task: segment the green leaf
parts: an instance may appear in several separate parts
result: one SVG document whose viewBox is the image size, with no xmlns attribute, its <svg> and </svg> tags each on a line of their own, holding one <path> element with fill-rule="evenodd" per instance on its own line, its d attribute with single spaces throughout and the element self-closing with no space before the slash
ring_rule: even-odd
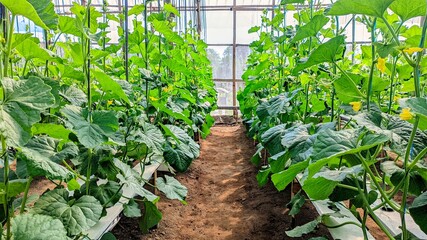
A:
<svg viewBox="0 0 427 240">
<path fill-rule="evenodd" d="M 75 175 L 66 168 L 60 164 L 64 160 L 69 159 L 74 157 L 78 155 L 78 149 L 76 145 L 70 142 L 66 144 L 60 150 L 59 142 L 58 140 L 45 136 L 32 138 L 22 149 L 22 151 L 26 157 L 26 162 L 27 168 L 29 175 L 34 177 L 39 176 L 44 176 L 50 179 L 54 179 L 63 180 L 67 181 L 73 178 Z"/>
<path fill-rule="evenodd" d="M 157 209 L 156 205 L 151 202 L 147 201 L 144 201 L 144 210 L 143 218 L 140 223 L 140 229 L 141 229 L 143 233 L 148 233 L 150 228 L 151 228 L 158 224 L 162 218 L 162 213 Z"/>
<path fill-rule="evenodd" d="M 158 197 L 149 191 L 142 186 L 146 183 L 145 182 L 136 171 L 126 164 L 117 159 L 114 159 L 114 164 L 120 171 L 117 175 L 118 180 L 119 178 L 120 184 L 124 184 L 125 186 L 129 188 L 138 195 L 142 197 L 147 199 L 149 201 L 154 202 L 158 200 Z"/>
<path fill-rule="evenodd" d="M 423 98 L 417 97 L 419 98 L 411 98 L 405 101 L 405 105 L 411 109 L 411 112 L 427 117 L 427 98 Z"/>
<path fill-rule="evenodd" d="M 0 3 L 10 10 L 14 15 L 20 15 L 31 20 L 37 25 L 49 31 L 49 27 L 45 24 L 49 24 L 51 27 L 55 27 L 51 24 L 54 23 L 54 14 L 55 16 L 53 3 L 49 0 L 0 0 Z M 42 7 L 47 7 L 46 12 Z M 43 16 L 46 19 L 42 19 Z M 53 10 L 53 15 L 52 13 Z"/>
<path fill-rule="evenodd" d="M 118 127 L 118 120 L 114 111 L 93 111 L 91 115 L 91 122 L 87 121 L 89 113 L 87 109 L 78 107 L 77 106 L 67 105 L 61 111 L 63 115 L 67 118 L 67 125 L 76 133 L 79 140 L 81 144 L 88 148 L 94 148 L 108 141 L 108 137 L 113 135 L 117 131 Z"/>
<path fill-rule="evenodd" d="M 179 17 L 180 15 L 179 11 L 171 4 L 167 3 L 168 4 L 164 4 L 164 11 L 171 13 L 175 14 L 174 15 Z"/>
<path fill-rule="evenodd" d="M 341 54 L 343 49 L 342 46 L 344 43 L 344 37 L 342 36 L 337 36 L 322 44 L 312 52 L 308 59 L 306 63 L 298 64 L 293 70 L 293 75 L 297 75 L 299 71 L 303 70 L 314 65 L 316 65 L 322 63 L 327 62 L 331 63 L 336 61 L 336 55 Z"/>
<path fill-rule="evenodd" d="M 320 200 L 327 199 L 329 195 L 331 195 L 335 188 L 338 184 L 338 182 L 329 180 L 323 177 L 318 177 L 314 178 L 315 177 L 307 179 L 303 183 L 303 189 L 311 199 L 318 200 Z"/>
<path fill-rule="evenodd" d="M 177 33 L 173 31 L 169 25 L 169 22 L 167 21 L 160 21 L 156 19 L 154 19 L 152 23 L 152 27 L 153 26 L 155 30 L 164 35 L 165 38 L 169 41 L 175 43 L 179 45 L 183 45 L 184 43 L 184 39 Z"/>
<path fill-rule="evenodd" d="M 312 221 L 301 226 L 298 226 L 291 230 L 287 231 L 285 231 L 286 235 L 290 237 L 301 237 L 305 234 L 307 234 L 314 231 L 316 228 L 321 222 L 321 218 L 316 218 L 316 219 Z"/>
<path fill-rule="evenodd" d="M 260 30 L 260 27 L 258 26 L 253 26 L 255 27 L 251 27 L 248 31 L 248 33 L 254 33 Z"/>
<path fill-rule="evenodd" d="M 96 182 L 90 187 L 90 195 L 94 196 L 97 200 L 99 200 L 102 205 L 107 208 L 111 207 L 119 201 L 122 195 L 123 191 L 121 185 L 118 183 L 113 181 L 109 181 L 106 183 L 98 186 Z M 84 186 L 81 191 L 81 192 L 85 192 L 86 187 Z"/>
<path fill-rule="evenodd" d="M 30 39 L 26 39 L 20 44 L 16 46 L 16 50 L 24 57 L 26 61 L 36 58 L 43 60 L 49 60 L 52 58 L 48 51 L 40 47 L 41 46 L 37 43 L 36 43 Z"/>
<path fill-rule="evenodd" d="M 6 141 L 9 146 L 18 147 L 25 145 L 31 137 L 31 128 L 33 124 L 41 120 L 40 113 L 50 107 L 56 102 L 51 92 L 51 87 L 47 85 L 38 77 L 31 77 L 27 80 L 15 80 L 7 78 L 1 80 L 4 91 L 3 94 L 3 101 L 0 101 L 0 132 L 6 139 Z"/>
<path fill-rule="evenodd" d="M 81 33 L 78 27 L 77 26 L 77 22 L 76 18 L 71 17 L 67 16 L 59 16 L 59 20 L 58 27 L 61 32 L 65 34 L 70 34 L 79 37 L 81 37 Z"/>
<path fill-rule="evenodd" d="M 199 157 L 200 152 L 200 148 L 198 144 L 194 142 L 194 141 L 185 131 L 178 127 L 173 125 L 164 125 L 164 128 L 167 128 L 169 132 L 172 136 L 169 137 L 164 152 L 164 157 L 167 162 L 174 168 L 178 171 L 183 172 L 187 170 L 193 160 Z"/>
<path fill-rule="evenodd" d="M 327 13 L 329 15 L 338 15 L 359 14 L 365 15 L 382 18 L 384 13 L 390 5 L 395 0 L 339 0 L 333 4 L 331 8 Z"/>
<path fill-rule="evenodd" d="M 56 189 L 46 193 L 40 197 L 40 199 L 36 202 L 32 211 L 36 213 L 54 217 L 55 218 L 61 220 L 65 227 L 69 235 L 77 235 L 87 230 L 98 222 L 104 209 L 97 199 L 92 196 L 85 195 L 77 199 L 73 199 L 69 197 L 69 192 L 65 189 Z"/>
<path fill-rule="evenodd" d="M 269 167 L 267 168 L 260 169 L 256 176 L 257 181 L 259 186 L 262 187 L 266 185 L 268 183 L 269 177 L 271 173 L 271 168 Z"/>
<path fill-rule="evenodd" d="M 323 27 L 324 26 L 328 23 L 329 19 L 330 18 L 323 16 L 325 15 L 316 15 L 305 25 L 299 28 L 296 33 L 294 37 L 291 41 L 291 43 L 294 43 L 303 39 L 316 36 Z"/>
<path fill-rule="evenodd" d="M 37 123 L 32 126 L 32 134 L 35 135 L 45 134 L 50 136 L 50 137 L 63 140 L 67 140 L 69 139 L 69 135 L 71 131 L 67 129 L 62 125 L 50 123 Z"/>
<path fill-rule="evenodd" d="M 278 125 L 268 129 L 267 131 L 262 134 L 260 139 L 263 146 L 267 149 L 270 154 L 275 155 L 285 150 L 281 143 L 282 139 L 282 135 L 283 137 L 287 131 L 286 124 L 281 124 L 279 125 Z"/>
<path fill-rule="evenodd" d="M 316 173 L 313 177 L 313 178 L 322 177 L 328 180 L 336 182 L 341 182 L 345 180 L 349 175 L 352 176 L 356 177 L 363 171 L 363 167 L 361 165 L 357 165 L 349 168 L 343 167 L 339 170 L 327 170 Z"/>
<path fill-rule="evenodd" d="M 290 104 L 291 100 L 297 95 L 300 90 L 301 89 L 297 89 L 292 92 L 288 92 L 280 94 L 272 98 L 267 101 L 262 102 L 257 108 L 256 112 L 260 120 L 262 121 L 268 117 L 275 117 L 279 115 L 287 112 L 291 109 Z"/>
<path fill-rule="evenodd" d="M 53 218 L 49 216 L 36 214 L 20 214 L 12 219 L 12 224 L 11 222 L 13 239 L 18 240 L 34 240 L 47 239 L 64 240 L 68 240 L 67 233 L 61 221 Z"/>
<path fill-rule="evenodd" d="M 156 183 L 157 188 L 166 195 L 167 198 L 172 199 L 176 199 L 182 202 L 185 202 L 185 199 L 188 191 L 186 187 L 181 184 L 181 183 L 171 176 L 165 175 L 164 178 L 157 178 Z"/>
<path fill-rule="evenodd" d="M 24 192 L 25 188 L 26 188 L 27 180 L 23 179 L 14 179 L 16 180 L 11 180 L 9 181 L 8 192 L 8 201 L 13 198 Z M 0 182 L 0 204 L 4 204 L 4 195 L 6 187 L 5 186 L 4 182 Z"/>
<path fill-rule="evenodd" d="M 327 129 L 327 130 L 320 132 L 315 141 L 313 147 L 312 157 L 312 162 L 309 167 L 310 175 L 318 172 L 323 165 L 327 163 L 330 159 L 346 155 L 353 154 L 369 149 L 389 141 L 389 137 L 382 134 L 378 134 L 366 133 L 360 142 L 359 138 L 361 133 L 359 130 L 352 129 L 337 131 Z"/>
<path fill-rule="evenodd" d="M 80 185 L 76 179 L 74 178 L 73 178 L 67 182 L 67 188 L 70 192 L 71 191 L 79 190 L 81 186 Z"/>
<path fill-rule="evenodd" d="M 101 89 L 106 92 L 110 92 L 126 102 L 126 103 L 130 104 L 130 101 L 126 94 L 123 90 L 120 84 L 109 76 L 103 72 L 97 71 L 92 71 L 93 74 L 96 79 L 100 84 L 101 85 Z"/>
<path fill-rule="evenodd" d="M 132 218 L 137 217 L 141 217 L 142 215 L 141 210 L 138 203 L 133 199 L 130 199 L 128 203 L 123 205 L 124 209 L 123 210 L 124 215 L 127 217 Z"/>
<path fill-rule="evenodd" d="M 60 89 L 60 90 L 59 94 L 65 99 L 73 105 L 77 106 L 81 106 L 86 103 L 87 103 L 87 97 L 85 93 L 83 91 L 76 87 L 72 86 L 62 85 Z"/>
<path fill-rule="evenodd" d="M 298 173 L 302 172 L 305 168 L 307 168 L 309 164 L 308 160 L 301 162 L 292 165 L 287 169 L 281 172 L 273 174 L 271 177 L 272 181 L 277 189 L 280 191 L 284 190 L 290 183 L 294 180 Z"/>
<path fill-rule="evenodd" d="M 51 0 L 27 0 L 34 8 L 36 11 L 38 15 L 45 25 L 50 29 L 55 30 L 57 29 L 58 21 L 58 16 L 55 11 L 55 7 Z"/>
<path fill-rule="evenodd" d="M 426 1 L 422 0 L 413 0 L 409 1 L 405 0 L 396 0 L 390 5 L 390 9 L 395 13 L 401 18 L 402 22 L 404 22 L 412 18 L 420 16 L 425 16 L 426 14 L 427 5 Z"/>
<path fill-rule="evenodd" d="M 427 218 L 425 217 L 427 214 L 427 192 L 425 192 L 415 198 L 412 204 L 413 205 L 409 207 L 410 216 L 411 215 L 415 222 L 421 229 L 424 233 L 427 233 Z"/>
<path fill-rule="evenodd" d="M 294 216 L 300 212 L 301 207 L 305 204 L 306 200 L 304 195 L 303 195 L 301 190 L 296 194 L 295 194 L 293 198 L 291 200 L 287 205 L 287 208 L 291 209 L 289 213 L 288 214 L 292 216 Z"/>
<path fill-rule="evenodd" d="M 338 79 L 333 82 L 337 96 L 343 103 L 347 103 L 359 101 L 365 98 L 365 97 L 360 91 L 356 83 L 360 82 L 360 80 L 364 78 L 358 75 L 347 73 L 349 77 L 343 75 Z"/>
<path fill-rule="evenodd" d="M 144 122 L 139 130 L 134 133 L 134 136 L 132 136 L 132 140 L 139 143 L 143 143 L 150 149 L 154 152 L 158 154 L 163 154 L 163 145 L 165 141 L 163 134 L 160 129 L 156 126 L 152 124 L 145 122 Z"/>
<path fill-rule="evenodd" d="M 128 12 L 129 16 L 133 15 L 137 15 L 142 13 L 143 12 L 145 8 L 144 4 L 140 4 L 133 6 Z"/>
</svg>

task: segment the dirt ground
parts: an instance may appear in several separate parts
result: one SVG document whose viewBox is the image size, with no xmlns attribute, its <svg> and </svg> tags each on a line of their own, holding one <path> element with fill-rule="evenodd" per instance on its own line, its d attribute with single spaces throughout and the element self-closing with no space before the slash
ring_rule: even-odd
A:
<svg viewBox="0 0 427 240">
<path fill-rule="evenodd" d="M 210 136 L 201 143 L 201 157 L 194 161 L 188 172 L 182 174 L 178 174 L 177 179 L 188 188 L 187 205 L 183 205 L 179 202 L 168 200 L 163 196 L 158 205 L 164 216 L 158 228 L 146 235 L 141 235 L 139 232 L 137 219 L 123 218 L 112 232 L 120 240 L 146 239 L 153 240 L 161 239 L 184 240 L 196 240 L 200 239 L 217 240 L 236 240 L 291 239 L 285 235 L 285 231 L 291 228 L 292 219 L 286 212 L 286 205 L 290 200 L 290 190 L 279 192 L 270 184 L 263 188 L 258 187 L 256 179 L 257 168 L 248 161 L 255 151 L 253 144 L 245 135 L 243 126 L 214 127 Z M 306 203 L 296 220 L 296 225 L 301 225 L 317 217 L 317 213 L 311 204 Z M 327 228 L 321 227 L 313 234 L 305 236 L 300 239 L 307 239 L 318 236 L 325 236 L 331 240 Z"/>
</svg>

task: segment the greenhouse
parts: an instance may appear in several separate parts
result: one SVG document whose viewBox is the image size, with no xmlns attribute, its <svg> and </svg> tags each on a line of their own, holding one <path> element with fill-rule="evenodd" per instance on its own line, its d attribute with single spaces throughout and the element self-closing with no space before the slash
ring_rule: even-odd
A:
<svg viewBox="0 0 427 240">
<path fill-rule="evenodd" d="M 194 240 L 369 239 L 427 239 L 427 0 L 0 0 L 0 152 L 0 240 L 141 240 Z"/>
</svg>

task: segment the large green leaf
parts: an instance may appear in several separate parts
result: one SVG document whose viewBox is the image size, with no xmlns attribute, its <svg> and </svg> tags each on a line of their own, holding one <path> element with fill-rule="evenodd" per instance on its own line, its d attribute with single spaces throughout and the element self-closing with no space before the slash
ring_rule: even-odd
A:
<svg viewBox="0 0 427 240">
<path fill-rule="evenodd" d="M 86 103 L 87 103 L 87 97 L 85 93 L 80 89 L 74 86 L 62 85 L 60 88 L 59 94 L 65 99 L 73 105 L 77 106 L 81 106 Z"/>
<path fill-rule="evenodd" d="M 151 228 L 158 224 L 162 218 L 162 214 L 158 209 L 155 204 L 149 201 L 144 201 L 144 210 L 143 218 L 140 223 L 140 228 L 143 233 L 148 233 L 150 228 Z"/>
<path fill-rule="evenodd" d="M 411 111 L 422 116 L 427 117 L 427 98 L 411 98 L 405 101 L 405 105 L 410 108 L 411 108 Z"/>
<path fill-rule="evenodd" d="M 96 177 L 90 180 L 90 195 L 96 198 L 103 206 L 107 208 L 111 207 L 119 201 L 122 195 L 123 190 L 120 184 L 114 181 L 109 181 L 105 183 L 98 185 Z M 76 198 L 83 196 L 86 191 L 87 187 L 85 183 L 84 185 L 82 185 L 79 191 L 75 191 L 74 194 Z"/>
<path fill-rule="evenodd" d="M 52 58 L 51 57 L 47 50 L 41 48 L 39 44 L 34 42 L 30 39 L 26 39 L 20 44 L 16 46 L 16 49 L 27 61 L 36 58 L 38 58 L 42 60 L 49 60 Z"/>
<path fill-rule="evenodd" d="M 67 16 L 59 16 L 59 22 L 58 27 L 62 33 L 66 34 L 70 34 L 79 37 L 81 36 L 81 33 L 79 29 L 76 24 L 77 24 L 77 22 L 75 18 Z"/>
<path fill-rule="evenodd" d="M 185 131 L 178 127 L 174 125 L 164 125 L 164 128 L 168 129 L 167 135 L 169 135 L 168 141 L 165 147 L 164 156 L 165 160 L 173 167 L 178 171 L 183 172 L 187 170 L 190 165 L 192 161 L 198 157 L 200 153 L 200 149 L 198 144 L 194 142 L 194 141 Z"/>
<path fill-rule="evenodd" d="M 149 201 L 154 202 L 158 200 L 158 197 L 149 191 L 144 188 L 143 185 L 145 184 L 144 179 L 142 179 L 138 173 L 128 165 L 124 163 L 117 159 L 114 159 L 114 165 L 121 171 L 117 174 L 117 178 L 120 180 L 120 184 L 124 184 L 126 186 L 125 187 L 129 188 L 134 192 L 141 197 L 145 198 Z M 133 197 L 131 196 L 125 196 L 128 197 Z"/>
<path fill-rule="evenodd" d="M 32 131 L 33 135 L 45 134 L 51 137 L 62 140 L 67 140 L 69 139 L 69 135 L 71 131 L 67 129 L 62 125 L 50 123 L 37 123 L 32 126 Z"/>
<path fill-rule="evenodd" d="M 322 200 L 328 198 L 329 195 L 331 195 L 335 188 L 338 184 L 338 182 L 332 181 L 323 177 L 319 177 L 315 178 L 310 178 L 304 181 L 302 187 L 303 189 L 311 199 L 318 200 Z"/>
<path fill-rule="evenodd" d="M 315 230 L 317 226 L 321 223 L 321 217 L 319 217 L 314 220 L 303 225 L 295 227 L 294 229 L 287 231 L 285 231 L 286 235 L 287 235 L 290 237 L 301 237 L 305 234 L 307 234 Z"/>
<path fill-rule="evenodd" d="M 70 159 L 78 155 L 78 149 L 76 145 L 71 142 L 66 144 L 60 148 L 59 145 L 59 141 L 55 139 L 45 136 L 32 138 L 22 149 L 22 151 L 26 157 L 27 168 L 29 175 L 34 177 L 39 176 L 44 176 L 50 179 L 55 179 L 68 181 L 75 175 L 66 168 L 60 164 L 64 159 Z"/>
<path fill-rule="evenodd" d="M 40 113 L 50 107 L 56 102 L 51 92 L 51 87 L 47 85 L 38 77 L 31 77 L 27 80 L 16 80 L 5 78 L 1 81 L 4 90 L 3 95 L 3 101 L 0 101 L 0 132 L 6 139 L 8 145 L 11 146 L 17 147 L 25 145 L 31 137 L 31 125 L 41 120 Z"/>
<path fill-rule="evenodd" d="M 341 15 L 356 14 L 360 14 L 377 17 L 381 18 L 384 14 L 387 9 L 394 0 L 339 0 L 334 3 L 330 9 L 327 14 L 330 15 Z"/>
<path fill-rule="evenodd" d="M 108 141 L 108 137 L 112 136 L 116 132 L 118 128 L 118 121 L 115 112 L 109 111 L 93 111 L 91 115 L 91 119 L 92 120 L 88 121 L 89 113 L 87 109 L 78 107 L 77 106 L 67 105 L 61 111 L 65 116 L 68 119 L 67 124 L 69 126 L 75 131 L 79 140 L 81 144 L 88 148 L 93 148 L 98 146 Z"/>
<path fill-rule="evenodd" d="M 177 44 L 180 45 L 184 44 L 184 41 L 182 37 L 172 30 L 171 26 L 168 25 L 171 24 L 167 21 L 160 21 L 156 19 L 154 19 L 152 23 L 153 26 L 155 30 L 164 35 L 165 38 L 169 41 Z"/>
<path fill-rule="evenodd" d="M 267 100 L 263 100 L 263 102 L 257 107 L 256 112 L 260 120 L 262 121 L 268 117 L 275 117 L 279 115 L 280 114 L 285 113 L 289 110 L 291 109 L 290 103 L 293 98 L 297 95 L 300 90 L 301 89 L 298 89 L 294 91 L 289 93 L 290 92 L 283 93 L 271 98 L 271 99 Z"/>
<path fill-rule="evenodd" d="M 308 160 L 301 162 L 292 165 L 287 169 L 278 173 L 273 174 L 271 177 L 272 181 L 277 189 L 280 191 L 284 190 L 290 183 L 294 180 L 298 173 L 302 172 L 305 168 L 307 168 L 309 164 Z"/>
<path fill-rule="evenodd" d="M 12 219 L 12 232 L 14 240 L 40 240 L 45 239 L 66 240 L 70 240 L 67 236 L 67 232 L 63 225 L 61 221 L 53 218 L 49 216 L 37 214 L 20 214 Z"/>
<path fill-rule="evenodd" d="M 187 192 L 188 192 L 187 188 L 174 178 L 170 176 L 166 175 L 165 174 L 164 178 L 157 178 L 156 183 L 159 190 L 163 192 L 166 196 L 167 198 L 172 199 L 176 199 L 182 202 L 185 202 L 185 197 L 187 196 Z"/>
<path fill-rule="evenodd" d="M 58 21 L 58 16 L 55 11 L 55 7 L 52 1 L 50 0 L 27 0 L 34 8 L 36 11 L 38 15 L 45 25 L 50 29 L 55 30 L 57 29 Z"/>
<path fill-rule="evenodd" d="M 9 181 L 8 190 L 8 201 L 16 197 L 23 192 L 24 192 L 27 182 L 27 180 L 23 179 L 14 179 L 16 180 L 11 180 Z M 4 196 L 6 188 L 4 182 L 0 182 L 0 204 L 4 204 Z"/>
<path fill-rule="evenodd" d="M 359 81 L 361 77 L 357 75 L 353 74 L 347 73 L 347 76 L 343 75 L 338 79 L 333 82 L 337 96 L 343 103 L 347 103 L 359 101 L 365 97 L 361 92 L 357 86 L 356 82 L 360 82 Z"/>
<path fill-rule="evenodd" d="M 156 126 L 152 124 L 145 122 L 144 122 L 141 127 L 141 128 L 136 131 L 135 131 L 133 136 L 131 136 L 131 140 L 135 140 L 134 141 L 139 143 L 143 143 L 152 151 L 158 154 L 163 154 L 163 145 L 165 141 L 163 134 L 160 129 Z"/>
<path fill-rule="evenodd" d="M 414 199 L 413 205 L 409 207 L 409 211 L 412 217 L 424 233 L 427 233 L 427 217 L 426 219 L 427 211 L 427 192 L 424 192 L 424 193 Z"/>
<path fill-rule="evenodd" d="M 106 92 L 110 92 L 123 100 L 130 105 L 130 101 L 126 94 L 123 90 L 120 84 L 109 76 L 103 72 L 97 71 L 92 71 L 93 74 L 96 79 L 100 84 L 101 85 L 101 89 Z"/>
<path fill-rule="evenodd" d="M 299 71 L 303 70 L 314 65 L 327 62 L 331 63 L 336 61 L 336 58 L 337 54 L 341 54 L 343 49 L 342 46 L 344 43 L 344 37 L 342 36 L 337 36 L 322 44 L 312 52 L 308 59 L 305 63 L 299 64 L 295 67 L 293 71 L 293 75 L 297 75 Z"/>
<path fill-rule="evenodd" d="M 51 0 L 0 0 L 0 3 L 10 10 L 14 15 L 20 15 L 25 17 L 29 19 L 42 28 L 48 30 L 51 28 L 55 29 L 57 22 L 57 16 L 54 10 L 54 6 Z"/>
<path fill-rule="evenodd" d="M 390 9 L 399 16 L 402 20 L 404 22 L 412 18 L 419 16 L 424 16 L 426 15 L 427 3 L 425 0 L 413 0 L 409 1 L 405 0 L 396 0 L 390 5 Z"/>
<path fill-rule="evenodd" d="M 285 124 L 280 124 L 268 129 L 265 133 L 262 134 L 260 139 L 262 144 L 268 151 L 271 155 L 275 155 L 285 150 L 284 146 L 281 144 L 282 138 L 285 134 L 287 130 L 287 125 Z"/>
<path fill-rule="evenodd" d="M 313 150 L 311 158 L 312 162 L 309 167 L 311 175 L 318 172 L 323 165 L 325 165 L 329 160 L 333 158 L 356 153 L 369 149 L 389 141 L 389 137 L 382 134 L 364 133 L 357 129 L 352 129 L 337 131 L 327 129 L 327 130 L 320 132 L 316 139 L 313 146 Z M 360 139 L 362 135 L 363 134 L 362 140 Z"/>
<path fill-rule="evenodd" d="M 296 34 L 292 40 L 290 42 L 294 43 L 301 40 L 305 38 L 312 37 L 316 36 L 323 27 L 324 26 L 328 23 L 329 19 L 330 18 L 323 16 L 325 15 L 316 15 L 305 25 L 301 27 L 297 30 Z"/>
<path fill-rule="evenodd" d="M 64 225 L 69 235 L 77 235 L 87 230 L 98 222 L 102 214 L 103 208 L 99 201 L 95 198 L 93 196 L 85 195 L 77 199 L 74 199 L 69 196 L 69 192 L 65 189 L 56 189 L 46 193 L 36 202 L 32 211 L 39 214 L 47 215 L 60 220 Z"/>
<path fill-rule="evenodd" d="M 131 217 L 140 217 L 142 216 L 140 207 L 138 203 L 133 199 L 130 199 L 129 202 L 123 205 L 123 212 L 125 216 L 130 218 Z"/>
</svg>

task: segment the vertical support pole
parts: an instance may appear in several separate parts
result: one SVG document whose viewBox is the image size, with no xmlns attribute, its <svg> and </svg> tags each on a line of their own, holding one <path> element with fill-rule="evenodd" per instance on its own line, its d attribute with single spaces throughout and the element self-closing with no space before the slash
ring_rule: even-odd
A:
<svg viewBox="0 0 427 240">
<path fill-rule="evenodd" d="M 356 16 L 354 15 L 353 14 L 352 25 L 352 61 L 353 65 L 355 61 L 355 56 L 356 44 L 355 40 L 356 28 L 356 18 L 355 20 Z"/>
<path fill-rule="evenodd" d="M 128 70 L 129 64 L 129 57 L 128 52 L 129 47 L 128 42 L 129 31 L 128 9 L 128 0 L 124 0 L 124 32 L 125 36 L 124 51 L 124 57 L 125 75 L 127 83 L 129 80 L 129 68 Z"/>
<path fill-rule="evenodd" d="M 197 21 L 197 30 L 199 38 L 201 38 L 201 20 L 200 5 L 200 0 L 196 0 L 196 5 L 197 3 L 196 7 Z"/>
<path fill-rule="evenodd" d="M 238 115 L 237 108 L 236 83 L 236 30 L 237 22 L 236 4 L 236 0 L 233 0 L 233 9 L 232 7 L 233 15 L 233 35 L 232 60 L 232 80 L 233 80 L 232 84 L 233 104 L 233 116 L 237 121 Z"/>
</svg>

